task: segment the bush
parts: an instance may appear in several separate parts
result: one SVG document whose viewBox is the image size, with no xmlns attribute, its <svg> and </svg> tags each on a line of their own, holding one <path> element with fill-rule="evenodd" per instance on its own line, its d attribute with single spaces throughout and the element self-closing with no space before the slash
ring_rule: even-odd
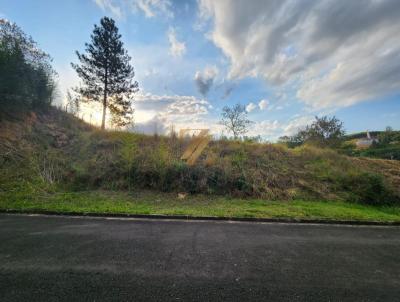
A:
<svg viewBox="0 0 400 302">
<path fill-rule="evenodd" d="M 387 159 L 400 160 L 400 145 L 389 145 L 385 146 L 372 148 L 368 148 L 370 149 L 360 151 L 359 155 L 361 156 L 379 158 Z"/>
<path fill-rule="evenodd" d="M 398 202 L 398 197 L 394 196 L 393 192 L 388 188 L 383 179 L 380 175 L 364 172 L 360 173 L 350 174 L 342 176 L 340 180 L 343 189 L 350 192 L 350 201 L 372 205 L 379 205 L 392 204 Z"/>
</svg>

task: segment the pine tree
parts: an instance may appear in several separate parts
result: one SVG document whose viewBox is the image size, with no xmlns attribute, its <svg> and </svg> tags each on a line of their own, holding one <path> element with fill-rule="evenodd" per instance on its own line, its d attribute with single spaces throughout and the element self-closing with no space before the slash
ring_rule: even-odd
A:
<svg viewBox="0 0 400 302">
<path fill-rule="evenodd" d="M 75 88 L 75 91 L 80 94 L 82 102 L 101 102 L 103 107 L 102 120 L 101 128 L 105 129 L 106 112 L 109 108 L 112 118 L 111 120 L 114 125 L 120 126 L 124 126 L 131 122 L 133 113 L 132 104 L 132 98 L 134 93 L 138 91 L 138 83 L 133 80 L 135 74 L 133 68 L 130 64 L 130 58 L 123 46 L 120 35 L 113 19 L 104 16 L 100 21 L 100 26 L 95 25 L 91 38 L 91 43 L 85 43 L 86 54 L 76 53 L 81 64 L 70 63 L 84 83 L 82 86 Z"/>
</svg>

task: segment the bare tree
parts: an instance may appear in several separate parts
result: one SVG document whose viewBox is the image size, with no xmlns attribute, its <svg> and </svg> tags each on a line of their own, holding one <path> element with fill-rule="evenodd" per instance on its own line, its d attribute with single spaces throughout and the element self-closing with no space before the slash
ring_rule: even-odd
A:
<svg viewBox="0 0 400 302">
<path fill-rule="evenodd" d="M 247 113 L 246 109 L 244 105 L 237 104 L 232 107 L 225 106 L 222 110 L 222 116 L 219 124 L 223 125 L 228 131 L 232 133 L 236 140 L 240 135 L 243 135 L 248 132 L 249 127 L 252 122 L 247 117 Z"/>
</svg>

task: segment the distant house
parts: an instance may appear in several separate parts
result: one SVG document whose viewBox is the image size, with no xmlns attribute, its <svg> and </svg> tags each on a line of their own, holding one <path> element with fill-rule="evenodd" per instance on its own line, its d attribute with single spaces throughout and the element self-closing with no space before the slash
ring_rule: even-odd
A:
<svg viewBox="0 0 400 302">
<path fill-rule="evenodd" d="M 378 138 L 374 137 L 371 136 L 368 130 L 367 129 L 366 136 L 366 137 L 358 139 L 356 142 L 356 144 L 357 148 L 361 149 L 368 148 L 374 143 L 378 143 L 379 142 Z"/>
</svg>

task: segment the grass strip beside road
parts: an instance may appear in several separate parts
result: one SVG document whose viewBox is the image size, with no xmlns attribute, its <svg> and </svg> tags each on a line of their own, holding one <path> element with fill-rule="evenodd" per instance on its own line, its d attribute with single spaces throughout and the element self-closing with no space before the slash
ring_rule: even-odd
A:
<svg viewBox="0 0 400 302">
<path fill-rule="evenodd" d="M 188 196 L 184 199 L 178 199 L 176 194 L 169 193 L 139 192 L 130 193 L 126 192 L 94 191 L 84 192 L 50 193 L 34 195 L 0 192 L 0 210 L 30 211 L 41 211 L 108 214 L 151 214 L 197 216 L 204 216 L 246 218 L 279 218 L 313 220 L 347 220 L 389 222 L 400 222 L 400 207 L 378 207 L 342 202 L 318 201 L 270 201 L 255 199 L 238 199 L 215 196 L 208 196 L 200 195 Z"/>
</svg>

